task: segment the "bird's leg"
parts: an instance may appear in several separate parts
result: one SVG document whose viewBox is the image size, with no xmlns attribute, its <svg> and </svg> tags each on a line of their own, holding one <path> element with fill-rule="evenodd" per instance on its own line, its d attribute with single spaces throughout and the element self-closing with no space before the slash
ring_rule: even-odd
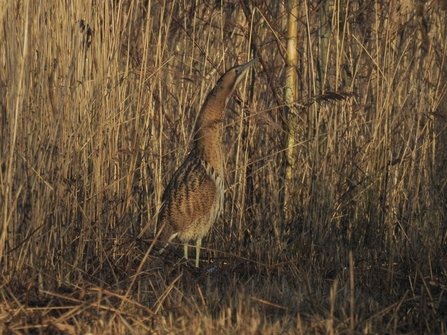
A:
<svg viewBox="0 0 447 335">
<path fill-rule="evenodd" d="M 195 265 L 198 269 L 199 265 L 200 250 L 201 246 L 202 238 L 198 238 L 196 241 L 196 261 Z"/>
<path fill-rule="evenodd" d="M 186 260 L 187 262 L 188 258 L 188 245 L 186 242 L 184 245 L 184 257 Z"/>
</svg>

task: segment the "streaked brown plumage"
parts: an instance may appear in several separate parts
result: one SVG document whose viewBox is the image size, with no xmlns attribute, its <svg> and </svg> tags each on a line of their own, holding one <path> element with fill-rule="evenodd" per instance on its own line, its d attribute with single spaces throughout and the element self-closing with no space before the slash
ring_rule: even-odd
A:
<svg viewBox="0 0 447 335">
<path fill-rule="evenodd" d="M 203 238 L 217 219 L 223 207 L 224 193 L 224 170 L 222 148 L 222 121 L 227 101 L 239 82 L 255 60 L 255 58 L 248 63 L 230 68 L 217 82 L 214 88 L 207 96 L 199 114 L 195 128 L 192 149 L 181 166 L 177 170 L 166 188 L 162 197 L 162 205 L 158 218 L 158 226 L 163 230 L 160 236 L 161 241 L 166 241 L 165 247 L 177 236 L 184 245 L 184 257 L 188 259 L 188 250 L 187 243 L 191 240 L 196 240 L 196 264 L 198 268 L 201 243 Z"/>
</svg>

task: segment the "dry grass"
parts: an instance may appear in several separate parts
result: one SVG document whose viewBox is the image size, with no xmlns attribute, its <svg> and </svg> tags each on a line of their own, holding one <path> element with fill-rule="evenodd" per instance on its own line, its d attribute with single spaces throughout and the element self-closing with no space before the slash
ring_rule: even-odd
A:
<svg viewBox="0 0 447 335">
<path fill-rule="evenodd" d="M 283 95 L 287 12 L 283 2 L 265 0 L 254 3 L 234 0 L 229 2 L 145 1 L 41 2 L 25 0 L 5 3 L 0 9 L 2 44 L 0 55 L 0 225 L 1 294 L 0 309 L 0 332 L 10 334 L 34 333 L 57 334 L 132 334 L 155 333 L 237 334 L 446 333 L 447 319 L 447 174 L 446 17 L 444 2 L 376 1 L 345 1 L 316 6 L 310 1 L 300 2 L 296 103 L 285 107 Z M 207 92 L 226 68 L 249 59 L 254 52 L 261 60 L 229 105 L 226 122 L 226 204 L 223 216 L 206 240 L 200 271 L 179 260 L 174 251 L 162 260 L 152 251 L 156 216 L 164 186 L 186 154 L 195 118 Z M 293 156 L 292 175 L 287 175 L 286 153 Z M 294 152 L 284 151 L 292 133 Z"/>
</svg>

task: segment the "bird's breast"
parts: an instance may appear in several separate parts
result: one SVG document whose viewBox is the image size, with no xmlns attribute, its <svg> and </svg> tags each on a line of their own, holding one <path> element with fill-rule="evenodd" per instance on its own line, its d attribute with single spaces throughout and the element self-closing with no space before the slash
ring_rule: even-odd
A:
<svg viewBox="0 0 447 335">
<path fill-rule="evenodd" d="M 222 165 L 218 170 L 206 161 L 202 161 L 202 164 L 205 169 L 207 174 L 214 182 L 216 186 L 216 191 L 212 208 L 210 214 L 210 222 L 213 223 L 216 221 L 223 209 L 224 197 L 224 169 Z"/>
</svg>

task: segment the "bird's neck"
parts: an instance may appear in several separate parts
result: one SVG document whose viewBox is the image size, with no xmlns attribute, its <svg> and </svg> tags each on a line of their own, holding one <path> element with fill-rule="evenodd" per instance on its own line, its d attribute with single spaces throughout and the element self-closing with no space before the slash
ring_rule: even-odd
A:
<svg viewBox="0 0 447 335">
<path fill-rule="evenodd" d="M 222 135 L 223 129 L 223 120 L 225 108 L 228 96 L 227 94 L 221 94 L 224 92 L 216 92 L 213 90 L 207 97 L 198 117 L 195 130 L 194 143 L 194 148 L 205 162 L 211 165 L 219 174 L 223 175 Z"/>
</svg>

